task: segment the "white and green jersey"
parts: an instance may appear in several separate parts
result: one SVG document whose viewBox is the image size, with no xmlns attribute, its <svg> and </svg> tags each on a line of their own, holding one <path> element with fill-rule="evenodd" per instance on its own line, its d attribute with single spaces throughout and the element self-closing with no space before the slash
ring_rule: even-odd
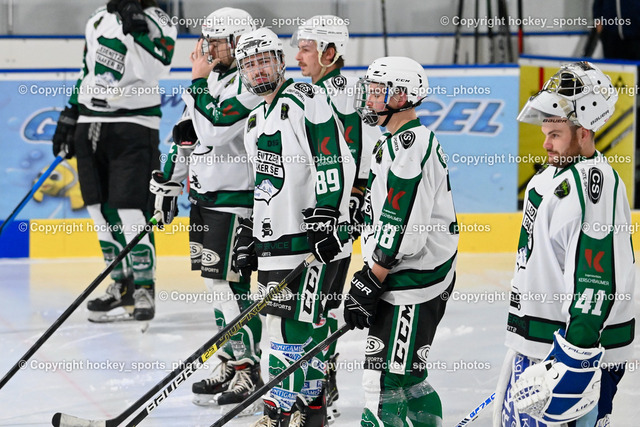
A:
<svg viewBox="0 0 640 427">
<path fill-rule="evenodd" d="M 88 21 L 85 30 L 85 44 L 83 68 L 69 103 L 78 105 L 80 113 L 79 122 L 131 122 L 155 129 L 159 128 L 161 113 L 161 95 L 158 83 L 161 78 L 168 74 L 173 54 L 177 30 L 169 21 L 169 17 L 159 8 L 151 7 L 144 10 L 148 27 L 150 33 L 123 34 L 121 21 L 116 14 L 107 12 L 106 7 L 101 7 L 95 11 Z"/>
<path fill-rule="evenodd" d="M 546 358 L 553 340 L 553 332 L 559 329 L 566 329 L 566 339 L 577 347 L 590 348 L 600 344 L 606 348 L 604 360 L 608 362 L 619 362 L 632 357 L 635 319 L 633 306 L 635 269 L 635 263 L 630 233 L 631 217 L 624 184 L 602 155 L 596 152 L 594 156 L 561 169 L 549 166 L 537 173 L 528 184 L 525 195 L 522 226 L 519 239 L 515 273 L 512 284 L 506 344 L 518 352 L 533 358 Z"/>
<path fill-rule="evenodd" d="M 313 87 L 306 83 L 296 83 L 291 78 L 283 83 L 271 104 L 261 103 L 250 115 L 246 124 L 245 145 L 254 168 L 255 178 L 254 205 L 254 234 L 260 269 L 265 271 L 292 269 L 301 263 L 310 251 L 303 222 L 302 209 L 324 206 L 337 208 L 340 212 L 339 222 L 346 226 L 340 227 L 340 237 L 344 244 L 343 251 L 335 259 L 342 259 L 351 253 L 351 245 L 348 240 L 349 196 L 355 177 L 355 163 L 326 98 L 315 93 Z"/>
<path fill-rule="evenodd" d="M 362 250 L 364 261 L 373 267 L 373 255 L 376 250 L 387 258 L 399 260 L 387 277 L 388 288 L 381 298 L 392 305 L 406 305 L 422 303 L 437 297 L 451 284 L 454 278 L 457 258 L 458 228 L 447 168 L 442 149 L 433 132 L 421 125 L 417 118 L 403 125 L 395 134 L 384 133 L 375 146 L 371 162 L 371 170 L 364 201 L 365 224 Z"/>
<path fill-rule="evenodd" d="M 240 79 L 237 68 L 233 68 L 222 74 L 212 73 L 208 80 L 203 78 L 194 80 L 182 97 L 186 105 L 182 120 L 191 119 L 198 138 L 196 147 L 184 148 L 173 145 L 164 168 L 165 177 L 175 182 L 182 182 L 188 175 L 189 179 L 189 198 L 192 203 L 205 207 L 246 217 L 250 216 L 253 202 L 253 172 L 244 146 L 243 133 L 246 119 L 251 111 L 261 102 L 261 98 L 247 91 Z"/>
<path fill-rule="evenodd" d="M 357 164 L 356 179 L 355 186 L 364 187 L 369 177 L 371 154 L 376 141 L 381 137 L 380 127 L 365 125 L 355 109 L 354 104 L 356 79 L 342 76 L 339 69 L 335 69 L 324 76 L 315 83 L 324 90 L 337 117 L 349 149 Z"/>
</svg>

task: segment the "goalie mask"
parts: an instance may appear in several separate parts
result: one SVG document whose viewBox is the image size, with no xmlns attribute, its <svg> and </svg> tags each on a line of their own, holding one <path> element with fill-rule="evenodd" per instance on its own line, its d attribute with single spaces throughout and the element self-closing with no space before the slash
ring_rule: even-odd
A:
<svg viewBox="0 0 640 427">
<path fill-rule="evenodd" d="M 336 53 L 331 64 L 323 65 L 324 69 L 334 64 L 340 57 L 344 58 L 346 51 L 346 47 L 349 37 L 349 33 L 345 21 L 337 16 L 329 15 L 319 15 L 308 19 L 301 25 L 298 28 L 291 38 L 291 46 L 298 48 L 300 44 L 310 41 L 315 41 L 318 54 L 318 62 L 322 64 L 321 56 L 331 43 L 335 46 Z"/>
<path fill-rule="evenodd" d="M 234 60 L 237 38 L 243 34 L 255 30 L 253 18 L 244 10 L 228 7 L 224 7 L 213 12 L 206 18 L 202 27 L 202 52 L 207 58 L 210 63 L 216 58 L 220 58 L 220 63 L 213 69 L 217 72 L 224 72 L 230 67 Z"/>
<path fill-rule="evenodd" d="M 613 114 L 618 95 L 608 76 L 589 62 L 583 61 L 565 65 L 545 83 L 541 91 L 529 99 L 516 119 L 522 122 L 541 125 L 545 118 L 556 116 L 567 118 L 572 124 L 595 132 L 602 127 Z"/>
<path fill-rule="evenodd" d="M 241 36 L 236 49 L 236 59 L 242 82 L 250 92 L 259 96 L 264 96 L 273 93 L 284 80 L 285 65 L 284 61 L 283 44 L 274 32 L 267 28 L 261 28 Z"/>
<path fill-rule="evenodd" d="M 354 102 L 354 107 L 365 123 L 371 126 L 375 126 L 381 116 L 387 116 L 381 126 L 386 126 L 394 113 L 417 107 L 427 95 L 428 85 L 428 79 L 423 67 L 417 62 L 407 57 L 384 57 L 376 60 L 370 65 L 364 77 L 358 80 Z M 392 108 L 387 105 L 392 96 L 404 92 L 407 96 L 407 103 L 398 109 Z"/>
</svg>

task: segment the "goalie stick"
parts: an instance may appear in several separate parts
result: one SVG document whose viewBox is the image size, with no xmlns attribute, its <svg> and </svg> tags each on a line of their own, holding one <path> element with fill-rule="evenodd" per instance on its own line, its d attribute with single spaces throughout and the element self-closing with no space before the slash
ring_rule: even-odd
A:
<svg viewBox="0 0 640 427">
<path fill-rule="evenodd" d="M 345 324 L 324 340 L 310 350 L 300 359 L 295 362 L 257 390 L 227 413 L 225 414 L 213 424 L 209 427 L 219 427 L 224 425 L 265 394 L 269 390 L 286 378 L 321 351 L 334 342 L 352 328 Z"/>
<path fill-rule="evenodd" d="M 156 225 L 162 216 L 159 212 L 147 222 L 144 229 L 129 242 L 118 255 L 93 281 L 41 336 L 36 342 L 9 371 L 0 381 L 0 389 L 14 376 L 17 371 L 24 367 L 29 358 L 38 350 L 89 295 L 107 276 L 128 254 L 141 239 L 149 232 L 153 225 Z"/>
<path fill-rule="evenodd" d="M 0 236 L 6 225 L 12 222 L 17 215 L 24 207 L 40 187 L 53 171 L 64 159 L 67 154 L 65 150 L 61 150 L 57 156 L 48 168 L 39 178 L 28 193 L 25 196 L 18 205 L 11 213 L 7 219 L 0 225 Z"/>
<path fill-rule="evenodd" d="M 154 409 L 174 391 L 179 385 L 183 383 L 198 369 L 200 364 L 205 362 L 218 350 L 225 344 L 251 319 L 260 313 L 272 299 L 286 287 L 290 282 L 301 274 L 303 270 L 315 260 L 314 254 L 310 254 L 276 286 L 270 289 L 262 299 L 255 302 L 197 350 L 176 368 L 151 389 L 119 415 L 112 419 L 104 420 L 88 420 L 57 412 L 52 419 L 52 425 L 56 427 L 114 427 L 122 425 L 129 427 L 137 425 L 148 416 L 150 412 Z M 152 401 L 136 414 L 132 420 L 125 424 L 126 419 L 153 397 Z"/>
<path fill-rule="evenodd" d="M 462 427 L 474 421 L 478 416 L 479 412 L 488 406 L 494 401 L 495 397 L 495 392 L 486 399 L 472 411 L 462 420 L 454 427 Z"/>
</svg>

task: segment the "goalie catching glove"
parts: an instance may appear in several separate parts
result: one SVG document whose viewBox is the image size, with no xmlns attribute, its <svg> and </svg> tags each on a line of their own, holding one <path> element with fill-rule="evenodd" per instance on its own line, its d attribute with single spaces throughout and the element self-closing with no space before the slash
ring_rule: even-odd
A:
<svg viewBox="0 0 640 427">
<path fill-rule="evenodd" d="M 342 244 L 338 236 L 338 224 L 339 212 L 336 208 L 330 207 L 318 207 L 314 208 L 308 208 L 302 211 L 304 218 L 305 227 L 307 232 L 307 238 L 311 251 L 318 261 L 324 264 L 328 263 L 342 250 Z"/>
<path fill-rule="evenodd" d="M 579 348 L 568 342 L 559 331 L 555 331 L 552 350 L 546 360 L 526 368 L 513 386 L 511 393 L 516 409 L 546 423 L 567 423 L 577 419 L 589 413 L 597 404 L 600 397 L 600 388 L 601 370 L 599 366 L 604 353 L 604 348 Z"/>
<path fill-rule="evenodd" d="M 344 309 L 344 318 L 346 323 L 351 327 L 362 329 L 370 327 L 374 320 L 379 298 L 386 291 L 386 285 L 383 285 L 373 273 L 366 263 L 362 270 L 355 273 L 351 281 L 350 290 L 345 300 Z"/>
<path fill-rule="evenodd" d="M 66 152 L 65 157 L 66 159 L 70 159 L 75 155 L 74 144 L 74 135 L 79 114 L 77 105 L 73 105 L 70 107 L 66 107 L 60 114 L 55 132 L 52 138 L 53 153 L 56 158 L 62 149 Z"/>
<path fill-rule="evenodd" d="M 159 226 L 171 223 L 178 212 L 177 198 L 181 193 L 184 186 L 180 183 L 173 182 L 165 178 L 163 172 L 160 170 L 153 170 L 150 182 L 150 192 L 155 194 L 154 213 L 161 213 L 162 217 Z"/>
<path fill-rule="evenodd" d="M 236 230 L 236 234 L 234 244 L 232 256 L 232 270 L 238 272 L 244 277 L 249 277 L 252 271 L 257 270 L 258 264 L 257 255 L 255 249 L 255 243 L 253 235 L 253 222 L 251 218 L 239 218 L 239 224 Z"/>
</svg>

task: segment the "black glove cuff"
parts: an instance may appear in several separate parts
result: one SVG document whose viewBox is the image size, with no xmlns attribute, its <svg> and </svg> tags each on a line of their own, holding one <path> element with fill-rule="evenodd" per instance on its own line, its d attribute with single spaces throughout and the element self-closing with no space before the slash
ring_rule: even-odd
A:
<svg viewBox="0 0 640 427">
<path fill-rule="evenodd" d="M 378 247 L 377 247 L 372 254 L 372 258 L 374 262 L 382 267 L 390 270 L 400 262 L 400 260 L 396 258 L 390 256 L 386 254 Z"/>
</svg>

